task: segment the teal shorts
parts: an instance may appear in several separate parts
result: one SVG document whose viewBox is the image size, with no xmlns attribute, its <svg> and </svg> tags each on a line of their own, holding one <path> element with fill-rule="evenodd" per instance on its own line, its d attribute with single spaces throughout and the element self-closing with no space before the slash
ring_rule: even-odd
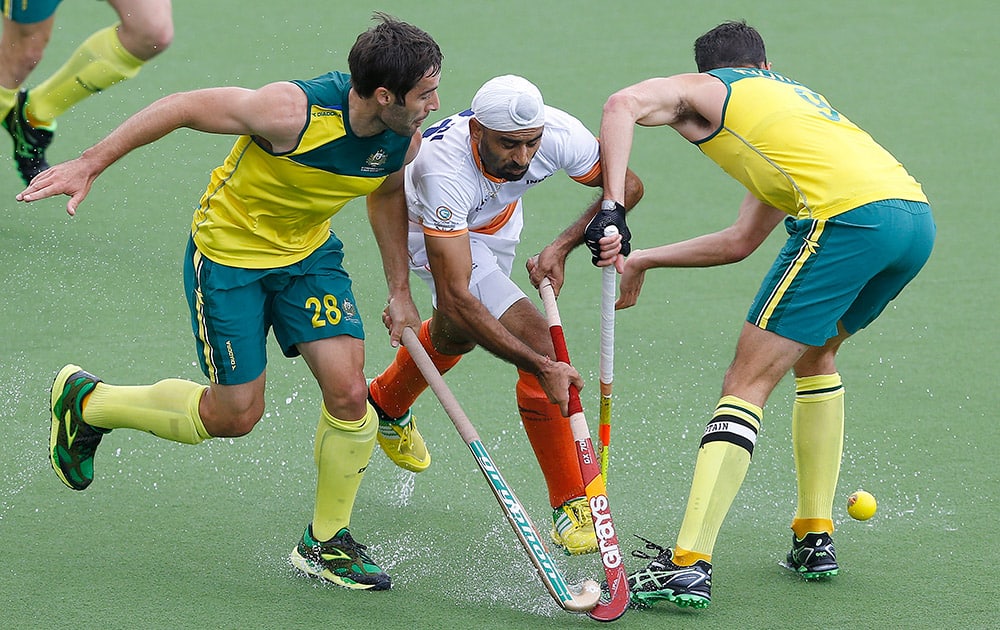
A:
<svg viewBox="0 0 1000 630">
<path fill-rule="evenodd" d="M 28 24 L 41 22 L 51 17 L 62 0 L 2 0 L 3 12 L 3 16 L 16 23 Z"/>
<path fill-rule="evenodd" d="M 929 204 L 892 199 L 868 204 L 826 220 L 786 218 L 785 225 L 789 237 L 761 286 L 747 317 L 748 322 L 786 338 L 812 346 L 821 346 L 837 333 L 838 321 L 850 335 L 869 325 L 916 275 L 931 255 L 936 229 Z"/>
<path fill-rule="evenodd" d="M 305 259 L 292 265 L 271 269 L 251 269 L 231 267 L 211 261 L 189 240 L 184 267 L 184 283 L 191 314 L 191 321 L 202 371 L 214 383 L 233 385 L 251 382 L 262 374 L 266 366 L 266 345 L 268 333 L 271 329 L 285 356 L 292 357 L 299 354 L 296 344 L 344 335 L 364 340 L 363 324 L 352 291 L 351 281 L 343 266 L 343 244 L 332 232 L 327 242 Z"/>
</svg>

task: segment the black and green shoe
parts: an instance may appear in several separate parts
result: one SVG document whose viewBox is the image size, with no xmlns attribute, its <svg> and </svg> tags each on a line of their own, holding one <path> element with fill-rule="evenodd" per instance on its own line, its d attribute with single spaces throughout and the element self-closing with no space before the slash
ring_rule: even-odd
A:
<svg viewBox="0 0 1000 630">
<path fill-rule="evenodd" d="M 651 560 L 645 568 L 632 573 L 628 577 L 631 601 L 635 607 L 647 607 L 658 601 L 664 600 L 669 601 L 680 607 L 689 607 L 699 609 L 706 608 L 711 602 L 712 565 L 704 560 L 699 560 L 690 566 L 680 566 L 673 562 L 673 549 L 663 547 L 644 538 L 635 536 L 646 543 L 646 549 L 657 551 L 657 555 L 653 556 L 641 550 L 631 552 L 634 557 Z"/>
<path fill-rule="evenodd" d="M 93 391 L 100 379 L 84 371 L 77 365 L 67 365 L 57 374 L 50 392 L 51 425 L 50 440 L 50 458 L 53 469 L 64 484 L 74 490 L 83 490 L 94 480 L 94 454 L 103 436 L 111 430 L 88 425 L 82 418 L 82 400 Z"/>
<path fill-rule="evenodd" d="M 311 525 L 306 528 L 300 541 L 290 554 L 290 562 L 297 569 L 310 576 L 319 578 L 349 589 L 362 590 L 388 590 L 391 586 L 390 577 L 380 569 L 368 555 L 366 551 L 367 547 L 352 538 L 347 528 L 342 528 L 330 541 L 322 542 L 314 540 Z"/>
<path fill-rule="evenodd" d="M 836 576 L 839 572 L 839 566 L 833 541 L 829 533 L 821 532 L 817 533 L 809 533 L 800 540 L 793 534 L 792 550 L 788 552 L 784 566 L 798 574 L 806 580 L 816 580 Z"/>
<path fill-rule="evenodd" d="M 48 128 L 34 127 L 28 122 L 25 111 L 29 93 L 23 89 L 18 92 L 16 104 L 2 121 L 2 125 L 12 137 L 14 150 L 13 155 L 18 170 L 26 186 L 38 174 L 50 167 L 44 154 L 53 139 L 54 135 L 54 127 Z"/>
</svg>

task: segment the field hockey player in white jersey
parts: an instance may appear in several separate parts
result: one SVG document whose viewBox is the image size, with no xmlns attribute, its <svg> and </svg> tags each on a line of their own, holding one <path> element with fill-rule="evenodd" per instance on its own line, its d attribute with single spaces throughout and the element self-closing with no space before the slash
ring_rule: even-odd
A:
<svg viewBox="0 0 1000 630">
<path fill-rule="evenodd" d="M 568 364 L 556 361 L 546 320 L 510 275 L 523 225 L 522 197 L 527 190 L 561 170 L 584 186 L 599 188 L 603 185 L 598 140 L 577 118 L 545 104 L 538 88 L 523 77 L 507 75 L 488 80 L 475 95 L 470 109 L 453 115 L 427 129 L 421 151 L 405 172 L 410 227 L 409 250 L 412 270 L 429 284 L 433 301 L 433 315 L 422 324 L 418 337 L 440 372 L 445 373 L 478 344 L 517 368 L 516 405 L 547 485 L 553 516 L 552 540 L 568 554 L 583 554 L 597 551 L 596 539 L 567 416 L 569 384 L 584 385 L 579 373 Z M 430 456 L 409 410 L 427 384 L 407 350 L 400 347 L 393 362 L 370 383 L 369 396 L 380 417 L 379 443 L 391 459 L 404 468 L 420 473 L 430 465 Z M 562 286 L 566 256 L 583 241 L 586 229 L 600 209 L 599 197 L 529 264 L 533 283 L 548 275 L 557 291 Z M 615 235 L 590 244 L 598 266 L 614 264 L 627 249 L 627 239 Z M 641 181 L 629 171 L 625 206 L 631 209 L 643 194 Z"/>
</svg>

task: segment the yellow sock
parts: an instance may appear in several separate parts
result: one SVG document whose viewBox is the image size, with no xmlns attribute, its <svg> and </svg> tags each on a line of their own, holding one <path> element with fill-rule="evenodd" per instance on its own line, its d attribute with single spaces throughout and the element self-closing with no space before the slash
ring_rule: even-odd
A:
<svg viewBox="0 0 1000 630">
<path fill-rule="evenodd" d="M 762 420 L 762 409 L 735 396 L 724 396 L 720 400 L 702 438 L 686 510 L 676 543 L 674 561 L 679 565 L 690 564 L 699 559 L 710 561 L 716 538 L 726 515 L 745 477 Z"/>
<path fill-rule="evenodd" d="M 31 91 L 26 113 L 29 120 L 34 126 L 51 126 L 55 118 L 80 101 L 119 82 L 134 77 L 145 63 L 127 51 L 118 39 L 117 24 L 96 32 L 83 42 L 59 70 Z"/>
<path fill-rule="evenodd" d="M 12 108 L 16 105 L 18 89 L 11 89 L 1 86 L 0 87 L 0 120 L 6 117 Z"/>
<path fill-rule="evenodd" d="M 193 382 L 179 379 L 166 379 L 155 384 L 144 386 L 119 386 L 99 383 L 85 401 L 84 413 L 86 422 L 94 426 L 111 429 L 130 428 L 149 432 L 159 437 L 182 443 L 197 444 L 211 437 L 203 425 L 198 409 L 201 397 L 208 388 Z"/>
<path fill-rule="evenodd" d="M 333 537 L 341 528 L 348 527 L 355 499 L 375 444 L 378 421 L 374 409 L 368 403 L 366 415 L 359 421 L 349 422 L 335 418 L 323 407 L 316 434 L 314 455 L 318 471 L 316 498 L 312 525 L 314 538 L 318 541 L 326 541 Z"/>
<path fill-rule="evenodd" d="M 792 414 L 792 439 L 797 481 L 797 509 L 791 528 L 800 539 L 809 533 L 834 532 L 832 511 L 841 462 L 844 433 L 844 389 L 839 373 L 796 378 L 796 394 Z"/>
</svg>

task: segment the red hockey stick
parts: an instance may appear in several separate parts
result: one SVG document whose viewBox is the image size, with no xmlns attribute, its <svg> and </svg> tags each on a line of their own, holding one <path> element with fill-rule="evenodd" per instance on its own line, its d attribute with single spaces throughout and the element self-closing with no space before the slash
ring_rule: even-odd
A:
<svg viewBox="0 0 1000 630">
<path fill-rule="evenodd" d="M 577 388 L 571 385 L 569 393 L 570 425 L 577 448 L 577 452 L 588 501 L 591 508 L 601 556 L 606 575 L 608 599 L 603 598 L 587 615 L 599 621 L 614 621 L 626 612 L 630 598 L 626 571 L 612 518 L 604 480 L 593 446 Z M 544 278 L 539 288 L 557 359 L 566 363 L 570 362 L 556 301 L 549 279 Z"/>
</svg>

